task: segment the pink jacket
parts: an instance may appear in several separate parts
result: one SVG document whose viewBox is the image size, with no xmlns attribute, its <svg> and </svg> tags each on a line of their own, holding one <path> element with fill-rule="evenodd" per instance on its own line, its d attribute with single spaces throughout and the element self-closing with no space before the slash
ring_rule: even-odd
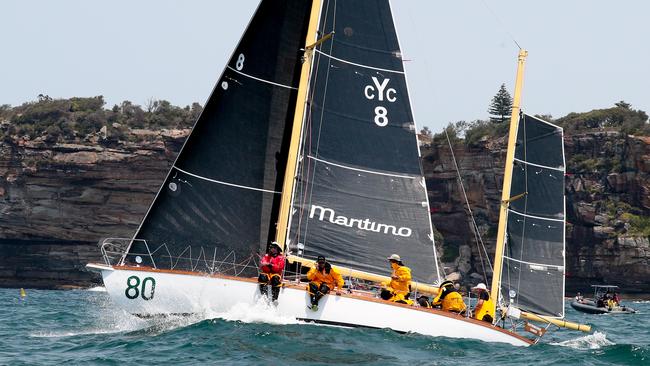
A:
<svg viewBox="0 0 650 366">
<path fill-rule="evenodd" d="M 261 260 L 260 264 L 262 272 L 266 273 L 279 274 L 281 275 L 285 265 L 285 257 L 280 254 L 274 257 L 267 253 Z"/>
</svg>

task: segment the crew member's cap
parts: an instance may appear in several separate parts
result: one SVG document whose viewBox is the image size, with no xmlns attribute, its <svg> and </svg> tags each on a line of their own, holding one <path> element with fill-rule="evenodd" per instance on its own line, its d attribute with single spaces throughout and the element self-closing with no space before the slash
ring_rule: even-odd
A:
<svg viewBox="0 0 650 366">
<path fill-rule="evenodd" d="M 479 284 L 471 289 L 476 290 L 483 290 L 487 291 L 487 288 L 485 284 L 483 283 L 479 283 Z"/>
<path fill-rule="evenodd" d="M 397 254 L 392 254 L 391 256 L 387 257 L 387 260 L 393 260 L 399 262 L 401 261 L 401 257 Z"/>
<path fill-rule="evenodd" d="M 274 241 L 270 244 L 270 247 L 275 247 L 281 252 L 282 252 L 282 248 L 280 246 L 278 242 Z"/>
<path fill-rule="evenodd" d="M 318 262 L 324 262 L 326 261 L 325 257 L 321 255 L 322 256 L 318 256 L 317 259 Z"/>
</svg>

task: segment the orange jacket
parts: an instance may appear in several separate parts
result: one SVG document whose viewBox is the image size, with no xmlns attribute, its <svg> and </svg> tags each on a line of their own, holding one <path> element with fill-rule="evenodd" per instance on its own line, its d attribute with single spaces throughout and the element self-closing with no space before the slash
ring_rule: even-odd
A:
<svg viewBox="0 0 650 366">
<path fill-rule="evenodd" d="M 336 269 L 332 268 L 331 267 L 329 275 L 324 270 L 320 271 L 315 267 L 311 268 L 307 275 L 309 281 L 316 283 L 319 287 L 321 283 L 325 283 L 331 290 L 335 287 L 342 288 L 344 284 L 344 280 L 340 274 Z"/>
</svg>

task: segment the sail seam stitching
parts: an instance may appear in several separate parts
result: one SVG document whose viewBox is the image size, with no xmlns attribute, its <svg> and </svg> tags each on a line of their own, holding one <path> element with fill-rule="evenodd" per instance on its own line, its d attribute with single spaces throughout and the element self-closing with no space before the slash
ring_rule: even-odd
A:
<svg viewBox="0 0 650 366">
<path fill-rule="evenodd" d="M 403 74 L 404 74 L 404 71 L 400 71 L 387 69 L 379 68 L 367 65 L 356 63 L 342 59 L 336 57 L 325 53 L 317 49 L 315 51 L 320 54 L 327 57 L 335 60 L 341 62 L 356 66 L 381 71 Z"/>
<path fill-rule="evenodd" d="M 415 179 L 418 177 L 412 176 L 394 174 L 379 172 L 352 167 L 340 164 L 330 162 L 323 159 L 317 158 L 311 155 L 307 155 L 308 158 L 327 164 L 339 167 L 346 169 L 362 172 L 379 175 L 401 178 L 411 179 Z"/>
<path fill-rule="evenodd" d="M 278 194 L 282 194 L 280 192 L 258 188 L 231 183 L 217 180 L 205 177 L 195 174 L 186 171 L 175 166 L 173 168 L 183 173 L 194 177 L 200 179 L 211 182 L 229 186 L 246 189 L 271 193 Z"/>
<path fill-rule="evenodd" d="M 512 209 L 508 209 L 508 211 L 518 215 L 526 217 L 535 219 L 552 221 L 559 222 L 564 222 L 564 219 L 560 219 L 548 218 L 532 215 L 519 212 Z"/>
<path fill-rule="evenodd" d="M 528 165 L 542 168 L 547 169 L 559 171 L 564 172 L 564 168 L 560 168 L 547 166 L 539 164 L 537 164 L 529 162 L 516 158 L 514 158 L 514 162 L 515 161 Z"/>
<path fill-rule="evenodd" d="M 541 263 L 531 262 L 520 260 L 507 256 L 504 255 L 503 258 L 513 261 L 521 263 L 533 265 L 550 267 L 554 267 L 558 269 L 564 269 L 564 266 L 557 265 L 551 264 L 545 264 Z"/>
<path fill-rule="evenodd" d="M 290 86 L 270 81 L 256 77 L 253 76 L 242 72 L 231 67 L 232 66 L 227 66 L 228 69 L 247 77 L 255 80 L 273 85 L 285 88 L 295 90 L 298 88 Z"/>
</svg>

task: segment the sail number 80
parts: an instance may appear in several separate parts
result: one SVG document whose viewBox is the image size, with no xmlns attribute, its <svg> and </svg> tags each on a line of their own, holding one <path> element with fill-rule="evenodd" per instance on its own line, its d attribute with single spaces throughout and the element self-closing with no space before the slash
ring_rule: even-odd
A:
<svg viewBox="0 0 650 366">
<path fill-rule="evenodd" d="M 135 276 L 130 276 L 127 280 L 127 287 L 125 290 L 125 296 L 129 299 L 135 299 L 141 296 L 145 300 L 150 300 L 154 297 L 156 282 L 154 278 L 148 277 L 145 278 L 141 281 L 139 277 Z"/>
</svg>

